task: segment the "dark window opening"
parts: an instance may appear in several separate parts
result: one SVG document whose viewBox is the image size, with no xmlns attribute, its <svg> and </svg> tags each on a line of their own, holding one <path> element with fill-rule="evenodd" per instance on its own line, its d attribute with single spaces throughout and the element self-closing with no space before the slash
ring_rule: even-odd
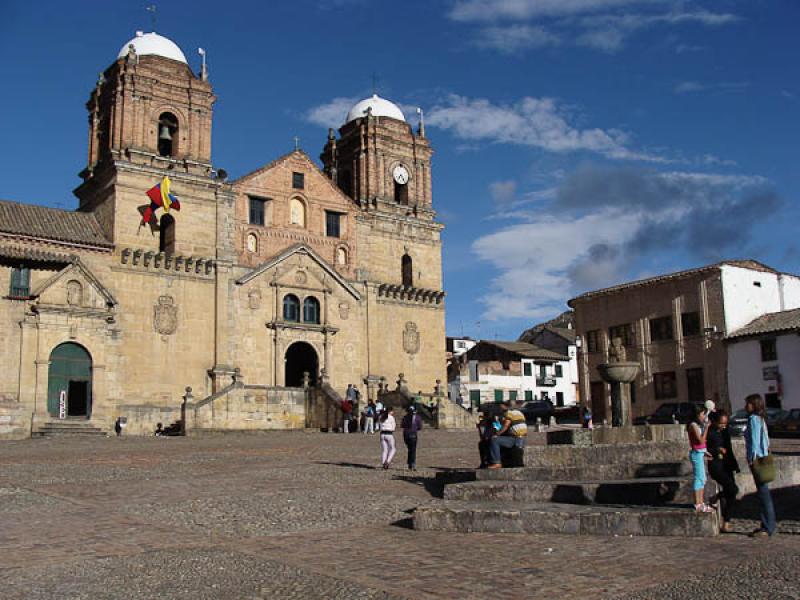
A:
<svg viewBox="0 0 800 600">
<path fill-rule="evenodd" d="M 562 365 L 555 365 L 555 377 L 559 378 L 564 376 L 563 375 L 563 369 Z"/>
<path fill-rule="evenodd" d="M 654 390 L 656 399 L 669 399 L 677 397 L 677 393 L 676 376 L 675 372 L 654 373 Z"/>
<path fill-rule="evenodd" d="M 591 330 L 586 333 L 587 351 L 590 352 L 600 352 L 600 330 Z"/>
<path fill-rule="evenodd" d="M 337 180 L 339 187 L 344 194 L 351 197 L 353 196 L 352 191 L 352 177 L 350 171 L 341 171 L 338 175 Z"/>
<path fill-rule="evenodd" d="M 476 407 L 480 407 L 481 398 L 479 390 L 470 390 L 469 394 L 470 398 L 470 402 L 471 406 Z"/>
<path fill-rule="evenodd" d="M 767 339 L 760 340 L 761 354 L 761 358 L 762 362 L 774 361 L 778 360 L 777 351 L 776 338 L 771 338 Z"/>
<path fill-rule="evenodd" d="M 265 226 L 265 209 L 267 200 L 253 197 L 249 197 L 249 224 L 260 226 Z"/>
<path fill-rule="evenodd" d="M 303 307 L 303 321 L 307 323 L 318 324 L 320 323 L 320 305 L 318 300 L 313 297 L 309 297 L 304 300 Z"/>
<path fill-rule="evenodd" d="M 13 268 L 11 275 L 9 296 L 16 298 L 25 298 L 30 296 L 30 269 L 27 267 L 21 266 Z"/>
<path fill-rule="evenodd" d="M 673 327 L 673 321 L 671 316 L 650 319 L 650 336 L 651 342 L 674 340 Z"/>
<path fill-rule="evenodd" d="M 402 258 L 402 285 L 409 287 L 413 287 L 413 263 L 411 257 L 406 253 Z"/>
<path fill-rule="evenodd" d="M 533 399 L 533 391 L 531 390 L 525 390 L 524 393 L 525 401 L 532 401 Z"/>
<path fill-rule="evenodd" d="M 293 172 L 292 177 L 292 187 L 295 189 L 304 189 L 304 173 Z"/>
<path fill-rule="evenodd" d="M 326 235 L 329 237 L 333 237 L 337 238 L 341 237 L 341 213 L 326 211 Z"/>
<path fill-rule="evenodd" d="M 159 227 L 159 251 L 164 253 L 171 254 L 175 254 L 175 219 L 169 214 L 163 214 L 160 220 Z"/>
<path fill-rule="evenodd" d="M 609 328 L 609 340 L 613 343 L 614 338 L 621 338 L 623 346 L 631 348 L 635 346 L 633 326 L 630 324 L 624 324 L 615 326 Z"/>
<path fill-rule="evenodd" d="M 702 368 L 691 368 L 686 370 L 688 394 L 688 401 L 702 404 L 705 400 L 704 376 Z"/>
<path fill-rule="evenodd" d="M 778 409 L 782 409 L 782 404 L 778 393 L 772 392 L 764 394 L 765 406 L 767 408 Z"/>
<path fill-rule="evenodd" d="M 561 407 L 565 406 L 564 405 L 564 396 L 563 392 L 556 392 L 556 406 Z"/>
<path fill-rule="evenodd" d="M 516 390 L 513 390 L 509 391 L 509 399 L 512 403 L 517 401 L 518 396 L 518 392 Z"/>
<path fill-rule="evenodd" d="M 408 205 L 409 202 L 408 197 L 408 185 L 395 182 L 394 187 L 394 198 L 396 203 L 402 205 Z"/>
<path fill-rule="evenodd" d="M 295 322 L 299 322 L 300 318 L 299 309 L 300 305 L 299 300 L 294 294 L 289 294 L 284 297 L 283 304 L 283 317 L 285 321 Z"/>
<path fill-rule="evenodd" d="M 523 368 L 524 376 L 532 376 L 532 367 L 531 363 L 527 362 L 523 363 Z"/>
<path fill-rule="evenodd" d="M 682 332 L 684 337 L 700 335 L 701 331 L 700 322 L 700 316 L 698 312 L 689 312 L 687 313 L 682 313 L 681 319 L 682 325 Z"/>
<path fill-rule="evenodd" d="M 496 402 L 502 402 L 504 397 L 504 393 L 502 389 L 498 389 L 494 390 L 494 398 Z"/>
<path fill-rule="evenodd" d="M 160 156 L 167 157 L 174 157 L 177 146 L 178 122 L 176 117 L 171 113 L 166 112 L 161 114 L 158 121 L 158 152 Z"/>
</svg>

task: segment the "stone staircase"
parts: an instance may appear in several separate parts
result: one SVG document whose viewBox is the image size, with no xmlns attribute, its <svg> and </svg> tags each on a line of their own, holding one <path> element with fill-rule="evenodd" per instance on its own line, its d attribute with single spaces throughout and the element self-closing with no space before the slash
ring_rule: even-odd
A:
<svg viewBox="0 0 800 600">
<path fill-rule="evenodd" d="M 691 473 L 683 443 L 664 442 L 658 443 L 606 446 L 574 447 L 554 446 L 526 449 L 526 467 L 444 473 L 445 484 L 443 500 L 416 508 L 413 523 L 416 529 L 465 532 L 526 533 L 553 533 L 589 535 L 686 536 L 714 536 L 720 531 L 717 513 L 696 513 L 692 507 Z"/>
<path fill-rule="evenodd" d="M 46 422 L 35 429 L 33 433 L 34 437 L 104 437 L 109 434 L 98 427 L 91 425 L 89 421 L 83 420 L 60 420 Z"/>
</svg>

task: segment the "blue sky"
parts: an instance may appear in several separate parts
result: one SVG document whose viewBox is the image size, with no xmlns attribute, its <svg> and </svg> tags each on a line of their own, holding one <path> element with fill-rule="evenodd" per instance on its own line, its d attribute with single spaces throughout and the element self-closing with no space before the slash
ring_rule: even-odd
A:
<svg viewBox="0 0 800 600">
<path fill-rule="evenodd" d="M 785 271 L 800 272 L 798 141 L 800 137 L 800 45 L 796 31 L 800 6 L 795 0 L 457 0 L 392 2 L 360 0 L 296 0 L 292 2 L 160 2 L 156 30 L 177 42 L 197 69 L 196 47 L 205 47 L 216 95 L 213 162 L 239 177 L 291 149 L 296 134 L 311 157 L 320 153 L 328 126 L 335 126 L 351 103 L 371 93 L 374 73 L 380 94 L 408 109 L 419 105 L 425 109 L 427 132 L 434 146 L 434 206 L 444 224 L 444 266 L 448 334 L 514 339 L 524 328 L 563 311 L 566 299 L 585 290 L 726 258 L 753 257 Z M 151 30 L 147 2 L 6 2 L 0 3 L 0 139 L 0 155 L 6 176 L 0 184 L 0 198 L 74 208 L 73 190 L 86 160 L 86 101 L 97 77 L 137 29 Z"/>
</svg>

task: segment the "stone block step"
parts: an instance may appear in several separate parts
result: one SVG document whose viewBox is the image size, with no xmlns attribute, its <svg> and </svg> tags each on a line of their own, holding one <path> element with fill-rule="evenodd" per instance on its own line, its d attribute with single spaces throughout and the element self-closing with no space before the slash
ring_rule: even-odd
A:
<svg viewBox="0 0 800 600">
<path fill-rule="evenodd" d="M 527 467 L 565 467 L 569 466 L 582 467 L 594 467 L 598 465 L 611 465 L 623 463 L 659 463 L 682 462 L 688 458 L 688 446 L 685 442 L 666 441 L 664 442 L 650 442 L 630 444 L 581 446 L 562 445 L 544 446 L 528 446 L 525 451 L 525 462 Z"/>
<path fill-rule="evenodd" d="M 57 436 L 105 436 L 106 432 L 99 428 L 90 424 L 85 421 L 58 421 L 45 423 L 36 429 L 33 433 L 36 436 L 44 437 Z"/>
<path fill-rule="evenodd" d="M 605 464 L 574 466 L 547 466 L 501 469 L 481 469 L 475 472 L 476 480 L 506 480 L 555 481 L 584 481 L 617 480 L 659 477 L 682 477 L 691 474 L 691 466 L 688 460 L 676 462 L 652 463 L 637 463 L 625 462 L 614 464 Z"/>
<path fill-rule="evenodd" d="M 446 501 L 417 508 L 413 516 L 414 529 L 456 532 L 464 532 L 593 535 L 710 537 L 719 534 L 719 521 L 716 513 L 697 513 L 688 508 L 656 508 L 613 506 L 587 506 L 556 504 L 521 504 L 517 503 L 497 504 L 451 501 Z"/>
<path fill-rule="evenodd" d="M 661 506 L 669 504 L 692 504 L 692 478 L 643 478 L 634 480 L 574 481 L 494 481 L 488 480 L 448 485 L 444 491 L 444 499 L 449 500 L 498 502 L 548 503 L 547 502 L 581 505 L 602 504 L 620 504 L 640 506 Z"/>
</svg>

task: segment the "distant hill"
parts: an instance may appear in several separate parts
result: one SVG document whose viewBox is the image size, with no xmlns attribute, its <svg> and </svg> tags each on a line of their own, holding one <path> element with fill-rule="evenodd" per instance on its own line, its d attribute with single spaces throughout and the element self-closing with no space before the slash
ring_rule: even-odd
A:
<svg viewBox="0 0 800 600">
<path fill-rule="evenodd" d="M 518 341 L 523 342 L 530 343 L 533 338 L 546 327 L 558 329 L 574 329 L 574 311 L 569 310 L 564 312 L 550 321 L 538 324 L 531 328 L 526 330 L 519 336 Z"/>
</svg>

